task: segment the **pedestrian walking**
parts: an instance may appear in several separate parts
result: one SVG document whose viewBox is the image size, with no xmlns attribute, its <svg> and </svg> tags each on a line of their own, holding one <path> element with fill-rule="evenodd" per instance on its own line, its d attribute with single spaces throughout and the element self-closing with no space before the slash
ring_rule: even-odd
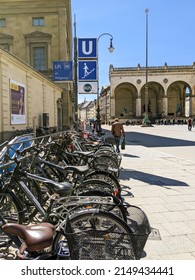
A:
<svg viewBox="0 0 195 280">
<path fill-rule="evenodd" d="M 125 132 L 122 124 L 120 123 L 118 118 L 117 117 L 114 121 L 114 124 L 113 122 L 111 130 L 113 137 L 114 135 L 116 146 L 116 152 L 120 153 L 120 142 L 121 136 L 125 137 Z"/>
<path fill-rule="evenodd" d="M 192 128 L 192 120 L 190 116 L 187 121 L 188 129 L 190 132 Z"/>
</svg>

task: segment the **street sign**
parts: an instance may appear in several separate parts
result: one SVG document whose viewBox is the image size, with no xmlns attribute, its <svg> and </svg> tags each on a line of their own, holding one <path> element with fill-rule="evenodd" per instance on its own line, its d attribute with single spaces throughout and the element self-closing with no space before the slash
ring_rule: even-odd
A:
<svg viewBox="0 0 195 280">
<path fill-rule="evenodd" d="M 53 80 L 56 81 L 72 81 L 73 77 L 72 76 L 72 61 L 54 61 L 53 64 Z"/>
<path fill-rule="evenodd" d="M 97 86 L 97 81 L 95 82 L 85 81 L 87 82 L 78 82 L 78 93 L 81 94 L 97 94 L 98 84 Z"/>
<path fill-rule="evenodd" d="M 78 80 L 81 81 L 96 81 L 97 79 L 97 61 L 95 60 L 79 60 L 78 63 Z"/>
<path fill-rule="evenodd" d="M 97 58 L 97 38 L 79 38 L 78 41 L 78 58 L 81 59 L 93 59 Z"/>
</svg>

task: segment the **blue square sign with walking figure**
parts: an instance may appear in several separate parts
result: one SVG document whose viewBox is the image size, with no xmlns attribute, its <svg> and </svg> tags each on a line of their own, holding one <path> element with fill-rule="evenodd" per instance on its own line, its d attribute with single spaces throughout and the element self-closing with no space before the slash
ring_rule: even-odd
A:
<svg viewBox="0 0 195 280">
<path fill-rule="evenodd" d="M 79 81 L 96 81 L 97 79 L 97 61 L 87 60 L 83 60 L 78 62 L 78 75 Z"/>
</svg>

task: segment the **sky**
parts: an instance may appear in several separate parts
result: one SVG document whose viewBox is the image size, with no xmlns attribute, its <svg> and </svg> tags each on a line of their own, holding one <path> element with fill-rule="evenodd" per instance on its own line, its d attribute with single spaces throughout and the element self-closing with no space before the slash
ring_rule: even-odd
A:
<svg viewBox="0 0 195 280">
<path fill-rule="evenodd" d="M 74 19 L 76 19 L 76 34 L 77 38 L 97 38 L 104 33 L 110 33 L 113 37 L 113 45 L 115 49 L 113 53 L 109 53 L 108 49 L 110 42 L 110 35 L 103 35 L 98 41 L 98 56 L 99 78 L 99 88 L 105 85 L 109 85 L 109 66 L 118 67 L 135 67 L 139 64 L 144 67 L 146 66 L 146 15 L 145 10 L 148 9 L 148 67 L 153 66 L 162 66 L 166 63 L 171 66 L 192 65 L 195 60 L 195 19 L 194 15 L 195 7 L 195 0 L 71 0 L 72 10 L 73 37 L 74 35 Z M 83 102 L 85 98 L 88 101 L 94 100 L 98 95 L 79 94 L 78 99 L 78 103 Z"/>
</svg>

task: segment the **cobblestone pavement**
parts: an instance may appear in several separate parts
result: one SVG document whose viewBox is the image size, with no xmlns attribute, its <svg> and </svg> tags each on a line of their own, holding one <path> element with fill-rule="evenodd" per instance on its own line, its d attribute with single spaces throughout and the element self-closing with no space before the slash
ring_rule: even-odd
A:
<svg viewBox="0 0 195 280">
<path fill-rule="evenodd" d="M 155 126 L 151 127 L 131 126 L 124 126 L 126 133 L 126 149 L 122 152 L 122 158 L 120 178 L 120 182 L 123 187 L 123 193 L 127 202 L 140 207 L 144 210 L 149 219 L 151 226 L 159 230 L 161 239 L 159 240 L 148 239 L 145 249 L 145 255 L 142 259 L 153 260 L 190 260 L 195 259 L 195 128 L 188 132 L 186 125 Z M 110 131 L 110 126 L 104 126 L 103 128 Z"/>
</svg>

